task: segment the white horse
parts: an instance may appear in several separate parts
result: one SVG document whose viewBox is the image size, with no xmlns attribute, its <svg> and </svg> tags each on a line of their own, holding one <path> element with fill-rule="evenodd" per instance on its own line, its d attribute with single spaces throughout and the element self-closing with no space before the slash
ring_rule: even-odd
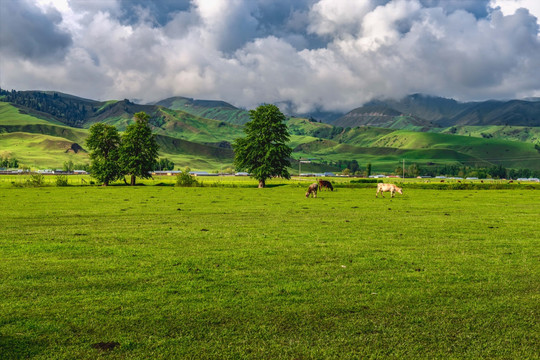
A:
<svg viewBox="0 0 540 360">
<path fill-rule="evenodd" d="M 391 197 L 394 197 L 396 191 L 400 194 L 403 194 L 402 190 L 403 189 L 398 187 L 394 184 L 390 184 L 378 183 L 377 188 L 376 196 L 377 198 L 380 191 L 382 197 L 384 197 L 383 192 L 387 192 L 387 191 L 391 192 Z"/>
</svg>

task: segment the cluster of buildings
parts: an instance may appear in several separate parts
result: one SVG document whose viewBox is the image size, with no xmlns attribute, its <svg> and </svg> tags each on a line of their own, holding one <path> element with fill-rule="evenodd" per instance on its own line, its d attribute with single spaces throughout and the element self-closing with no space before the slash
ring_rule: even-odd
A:
<svg viewBox="0 0 540 360">
<path fill-rule="evenodd" d="M 238 172 L 233 174 L 217 173 L 211 173 L 204 171 L 190 171 L 189 174 L 193 176 L 249 176 L 250 174 L 246 172 Z M 159 176 L 174 176 L 179 174 L 183 172 L 182 171 L 176 170 L 167 170 L 157 171 L 158 170 L 151 172 L 152 175 Z"/>
<path fill-rule="evenodd" d="M 60 169 L 53 170 L 51 169 L 46 169 L 42 170 L 38 170 L 36 173 L 44 175 L 86 175 L 89 173 L 84 170 L 79 170 L 67 171 Z M 23 175 L 33 173 L 35 172 L 30 170 L 24 169 L 26 170 L 20 169 L 0 169 L 0 175 Z"/>
</svg>

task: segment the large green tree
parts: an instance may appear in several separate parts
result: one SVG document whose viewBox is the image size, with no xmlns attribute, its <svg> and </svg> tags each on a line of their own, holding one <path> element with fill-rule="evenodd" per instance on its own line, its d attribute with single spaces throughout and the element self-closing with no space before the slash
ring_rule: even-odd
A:
<svg viewBox="0 0 540 360">
<path fill-rule="evenodd" d="M 87 146 L 90 151 L 91 167 L 91 175 L 106 186 L 112 181 L 120 179 L 123 176 L 121 167 L 119 162 L 121 138 L 117 130 L 114 126 L 101 123 L 96 123 L 89 128 L 90 134 L 86 141 Z"/>
<path fill-rule="evenodd" d="M 244 170 L 250 173 L 252 177 L 259 181 L 259 188 L 263 188 L 267 179 L 273 177 L 281 177 L 289 179 L 290 175 L 287 169 L 290 165 L 289 159 L 292 151 L 290 147 L 285 144 L 289 141 L 289 135 L 285 121 L 286 119 L 277 106 L 269 104 L 259 106 L 256 110 L 250 110 L 250 115 L 251 121 L 245 124 L 244 130 L 247 137 L 236 139 L 233 144 L 233 148 L 235 153 L 234 165 L 237 170 Z"/>
<path fill-rule="evenodd" d="M 122 137 L 122 144 L 120 154 L 120 159 L 124 173 L 131 176 L 130 185 L 136 185 L 136 177 L 145 178 L 151 177 L 151 173 L 158 158 L 158 145 L 149 125 L 149 121 L 150 117 L 144 112 L 139 112 L 134 115 L 135 122 L 127 127 Z"/>
</svg>

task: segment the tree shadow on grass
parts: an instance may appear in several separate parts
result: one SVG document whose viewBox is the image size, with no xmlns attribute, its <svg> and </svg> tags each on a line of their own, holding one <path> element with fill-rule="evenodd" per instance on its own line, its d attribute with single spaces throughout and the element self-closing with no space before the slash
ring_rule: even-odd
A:
<svg viewBox="0 0 540 360">
<path fill-rule="evenodd" d="M 42 353 L 45 349 L 45 344 L 42 342 L 36 341 L 31 338 L 27 336 L 22 335 L 18 336 L 8 336 L 0 334 L 0 359 L 24 359 L 31 358 Z"/>
<path fill-rule="evenodd" d="M 288 184 L 267 184 L 266 183 L 265 188 L 269 188 L 280 187 L 287 185 Z"/>
</svg>

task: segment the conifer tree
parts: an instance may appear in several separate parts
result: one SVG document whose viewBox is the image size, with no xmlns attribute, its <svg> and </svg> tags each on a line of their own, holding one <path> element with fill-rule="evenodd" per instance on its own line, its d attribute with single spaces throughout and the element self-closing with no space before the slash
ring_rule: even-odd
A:
<svg viewBox="0 0 540 360">
<path fill-rule="evenodd" d="M 265 187 L 267 178 L 276 177 L 291 178 L 287 168 L 290 164 L 289 160 L 292 150 L 286 143 L 289 141 L 289 135 L 285 121 L 285 117 L 276 105 L 268 104 L 259 106 L 256 110 L 250 110 L 250 115 L 251 121 L 245 124 L 245 129 L 246 137 L 236 139 L 233 145 L 235 155 L 234 164 L 237 170 L 244 170 L 250 173 L 252 177 L 259 181 L 259 188 Z"/>
</svg>

